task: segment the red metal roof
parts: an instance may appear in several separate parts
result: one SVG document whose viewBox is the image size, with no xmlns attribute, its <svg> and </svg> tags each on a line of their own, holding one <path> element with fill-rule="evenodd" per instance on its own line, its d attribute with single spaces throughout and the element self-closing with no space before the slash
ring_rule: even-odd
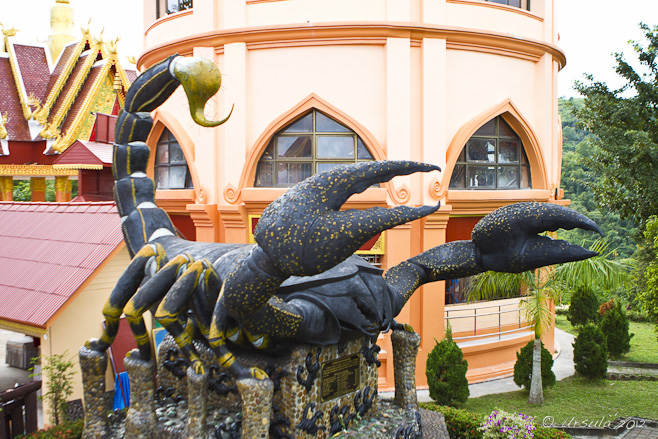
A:
<svg viewBox="0 0 658 439">
<path fill-rule="evenodd" d="M 56 159 L 53 164 L 58 165 L 112 165 L 113 148 L 113 144 L 77 140 Z"/>
<path fill-rule="evenodd" d="M 0 202 L 0 257 L 0 319 L 9 320 L 27 325 L 44 327 L 48 321 L 69 299 L 123 240 L 119 217 L 113 202 L 89 203 L 34 203 Z"/>
</svg>

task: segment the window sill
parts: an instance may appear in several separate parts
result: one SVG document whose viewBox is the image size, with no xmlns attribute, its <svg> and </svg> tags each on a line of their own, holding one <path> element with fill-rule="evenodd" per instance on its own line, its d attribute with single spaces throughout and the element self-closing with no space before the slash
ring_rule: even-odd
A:
<svg viewBox="0 0 658 439">
<path fill-rule="evenodd" d="M 270 203 L 286 192 L 289 188 L 275 188 L 253 187 L 241 189 L 241 198 L 245 204 Z M 386 205 L 386 198 L 387 192 L 385 188 L 370 188 L 363 192 L 351 196 L 346 203 L 350 208 L 358 208 L 362 205 L 369 207 L 373 205 Z"/>
<path fill-rule="evenodd" d="M 156 190 L 155 195 L 156 204 L 169 213 L 189 213 L 186 209 L 187 204 L 194 204 L 196 197 L 194 189 L 162 189 Z"/>
</svg>

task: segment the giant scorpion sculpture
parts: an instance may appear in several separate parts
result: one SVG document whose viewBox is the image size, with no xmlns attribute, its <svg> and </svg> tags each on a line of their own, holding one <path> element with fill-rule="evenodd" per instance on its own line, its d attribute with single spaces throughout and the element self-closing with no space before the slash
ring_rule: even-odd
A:
<svg viewBox="0 0 658 439">
<path fill-rule="evenodd" d="M 153 123 L 149 113 L 163 103 L 181 83 L 188 97 L 192 118 L 202 126 L 216 126 L 228 120 L 208 121 L 203 114 L 205 102 L 216 93 L 221 82 L 219 70 L 208 60 L 173 56 L 147 70 L 132 84 L 117 123 L 113 170 L 116 181 L 115 196 L 126 242 L 133 258 L 102 310 L 107 323 L 101 338 L 88 341 L 86 347 L 103 353 L 116 337 L 121 313 L 125 313 L 137 342 L 139 359 L 150 361 L 151 348 L 142 316 L 144 312 L 157 306 L 155 317 L 173 337 L 194 372 L 202 375 L 206 369 L 192 341 L 200 338 L 212 349 L 220 365 L 236 378 L 268 378 L 260 368 L 243 366 L 232 353 L 233 347 L 246 345 L 264 352 L 300 342 L 323 345 L 376 334 L 388 328 L 417 288 L 425 283 L 473 275 L 488 270 L 516 273 L 546 265 L 585 259 L 597 254 L 567 242 L 540 235 L 543 231 L 580 228 L 602 233 L 593 221 L 565 207 L 547 203 L 520 203 L 504 207 L 486 216 L 474 228 L 471 240 L 442 244 L 389 269 L 385 274 L 352 254 L 377 233 L 433 213 L 439 206 L 380 208 L 340 211 L 349 196 L 400 175 L 441 170 L 435 165 L 404 161 L 365 162 L 341 166 L 311 177 L 293 187 L 265 209 L 255 231 L 255 245 L 190 242 L 180 237 L 167 214 L 154 204 L 154 183 L 146 174 L 149 152 L 145 142 Z"/>
</svg>

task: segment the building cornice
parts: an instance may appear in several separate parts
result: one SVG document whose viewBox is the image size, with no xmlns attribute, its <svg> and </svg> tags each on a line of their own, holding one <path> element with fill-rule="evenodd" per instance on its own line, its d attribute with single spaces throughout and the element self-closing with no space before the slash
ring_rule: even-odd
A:
<svg viewBox="0 0 658 439">
<path fill-rule="evenodd" d="M 52 165 L 0 165 L 0 176 L 75 176 L 79 175 L 77 169 L 69 169 L 61 167 L 55 167 Z"/>
<path fill-rule="evenodd" d="M 254 49 L 281 46 L 296 46 L 331 44 L 385 44 L 387 38 L 405 38 L 415 42 L 428 38 L 446 40 L 448 47 L 494 52 L 528 59 L 537 60 L 547 54 L 551 55 L 561 69 L 566 63 L 565 53 L 558 47 L 542 41 L 501 33 L 449 26 L 435 26 L 421 23 L 369 22 L 358 23 L 348 22 L 316 24 L 311 26 L 307 23 L 292 25 L 238 28 L 196 34 L 155 46 L 145 52 L 138 61 L 137 66 L 140 71 L 144 70 L 170 55 L 176 53 L 187 55 L 192 53 L 194 47 L 214 47 L 221 52 L 226 44 L 237 43 L 246 43 L 248 48 Z"/>
</svg>

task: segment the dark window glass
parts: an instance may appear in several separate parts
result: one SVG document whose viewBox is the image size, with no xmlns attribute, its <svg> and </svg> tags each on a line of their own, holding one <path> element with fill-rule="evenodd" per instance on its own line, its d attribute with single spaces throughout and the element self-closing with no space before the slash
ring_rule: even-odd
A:
<svg viewBox="0 0 658 439">
<path fill-rule="evenodd" d="M 324 171 L 343 164 L 365 161 L 372 161 L 373 157 L 357 134 L 342 124 L 317 110 L 311 110 L 282 129 L 273 136 L 259 161 L 254 185 L 258 187 L 286 187 L 294 185 L 315 173 Z"/>
<path fill-rule="evenodd" d="M 522 0 L 484 0 L 494 3 L 507 5 L 521 8 L 522 7 Z M 529 0 L 525 1 L 526 5 L 529 5 Z M 530 8 L 526 6 L 526 10 Z"/>
<path fill-rule="evenodd" d="M 193 187 L 190 173 L 182 150 L 178 142 L 169 130 L 165 128 L 157 144 L 156 152 L 155 173 L 155 181 L 157 189 L 192 189 Z"/>
<path fill-rule="evenodd" d="M 525 189 L 531 187 L 530 166 L 521 139 L 502 117 L 498 116 L 481 126 L 468 141 L 459 156 L 452 174 L 449 186 L 452 189 Z"/>
</svg>

